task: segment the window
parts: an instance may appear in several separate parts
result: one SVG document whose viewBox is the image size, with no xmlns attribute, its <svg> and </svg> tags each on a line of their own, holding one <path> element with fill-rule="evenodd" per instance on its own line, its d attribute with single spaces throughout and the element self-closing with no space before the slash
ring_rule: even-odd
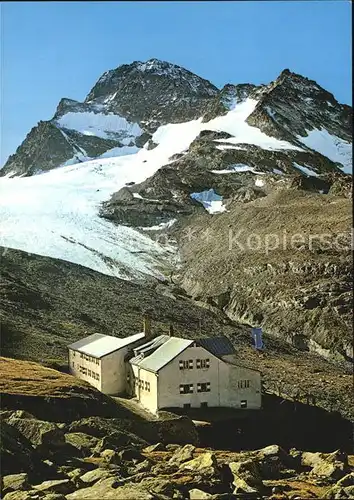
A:
<svg viewBox="0 0 354 500">
<path fill-rule="evenodd" d="M 193 360 L 180 360 L 179 363 L 179 368 L 180 370 L 187 369 L 193 369 Z"/>
<path fill-rule="evenodd" d="M 145 390 L 149 391 L 150 393 L 150 382 L 145 381 Z"/>
<path fill-rule="evenodd" d="M 81 352 L 80 354 L 80 358 L 83 358 L 83 354 Z"/>
<path fill-rule="evenodd" d="M 208 407 L 208 403 L 206 402 L 201 402 L 200 406 L 201 408 L 205 408 Z"/>
<path fill-rule="evenodd" d="M 91 370 L 88 370 L 88 376 L 92 377 L 91 376 Z"/>
<path fill-rule="evenodd" d="M 238 388 L 241 389 L 249 388 L 250 386 L 250 381 L 248 380 L 242 380 L 238 381 Z"/>
<path fill-rule="evenodd" d="M 208 359 L 197 359 L 196 361 L 196 365 L 197 369 L 209 368 L 210 366 L 210 360 Z"/>
<path fill-rule="evenodd" d="M 72 367 L 74 368 L 75 367 L 75 363 L 73 361 L 72 363 Z"/>
<path fill-rule="evenodd" d="M 180 394 L 186 394 L 193 393 L 193 384 L 180 384 Z"/>
<path fill-rule="evenodd" d="M 198 383 L 197 386 L 197 392 L 210 392 L 211 388 L 210 387 L 210 383 L 208 382 L 204 383 Z"/>
<path fill-rule="evenodd" d="M 240 404 L 241 402 L 241 408 L 247 408 L 247 400 L 241 400 Z"/>
<path fill-rule="evenodd" d="M 190 407 L 191 409 L 191 404 L 189 403 L 185 403 L 184 405 L 183 403 L 183 408 L 189 409 Z"/>
</svg>

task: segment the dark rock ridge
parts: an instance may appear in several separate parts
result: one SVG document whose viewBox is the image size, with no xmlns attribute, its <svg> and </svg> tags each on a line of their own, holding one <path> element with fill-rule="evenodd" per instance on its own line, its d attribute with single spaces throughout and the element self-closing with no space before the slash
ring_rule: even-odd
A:
<svg viewBox="0 0 354 500">
<path fill-rule="evenodd" d="M 247 122 L 269 135 L 282 139 L 291 140 L 296 136 L 307 136 L 307 131 L 324 128 L 330 133 L 350 142 L 352 141 L 352 108 L 347 105 L 339 104 L 332 94 L 321 87 L 314 81 L 285 69 L 276 80 L 262 89 L 260 99 L 253 113 L 248 117 Z"/>
<path fill-rule="evenodd" d="M 273 83 L 257 86 L 250 84 L 227 84 L 220 90 L 208 81 L 177 65 L 155 59 L 144 62 L 133 62 L 104 73 L 89 93 L 84 102 L 63 98 L 59 103 L 52 120 L 41 122 L 33 128 L 14 154 L 10 156 L 0 174 L 31 175 L 57 167 L 66 163 L 75 163 L 98 157 L 110 149 L 125 146 L 143 147 L 145 143 L 149 149 L 155 146 L 151 140 L 151 134 L 161 125 L 168 123 L 179 123 L 199 118 L 205 123 L 212 119 L 225 114 L 236 105 L 248 98 L 257 100 L 258 104 L 246 121 L 251 125 L 257 127 L 266 134 L 287 141 L 309 152 L 308 157 L 303 159 L 310 168 L 317 163 L 318 154 L 304 146 L 297 138 L 307 136 L 307 131 L 325 128 L 329 133 L 350 142 L 352 133 L 352 107 L 338 103 L 334 97 L 315 82 L 285 69 Z M 71 118 L 87 112 L 92 120 L 94 115 L 108 119 L 103 135 L 88 124 L 87 130 L 75 131 L 75 125 L 62 123 L 61 119 L 69 114 Z M 262 148 L 257 156 L 251 148 L 246 148 L 249 152 L 247 160 L 259 168 L 268 163 L 269 151 Z M 300 156 L 295 158 L 291 149 L 282 152 L 274 151 L 272 162 L 276 164 L 282 161 L 282 156 L 289 155 L 289 160 L 301 160 Z M 334 163 L 322 157 L 323 171 L 334 169 Z M 123 121 L 121 125 L 110 126 L 109 119 L 121 117 Z"/>
<path fill-rule="evenodd" d="M 114 70 L 104 73 L 90 92 L 85 101 L 87 103 L 104 101 L 110 95 L 114 96 L 110 102 L 110 107 L 112 111 L 133 121 L 141 123 L 154 128 L 159 124 L 184 122 L 202 115 L 205 105 L 218 93 L 218 89 L 208 81 L 177 65 L 155 59 L 144 62 L 134 62 L 128 65 L 123 65 Z"/>
</svg>

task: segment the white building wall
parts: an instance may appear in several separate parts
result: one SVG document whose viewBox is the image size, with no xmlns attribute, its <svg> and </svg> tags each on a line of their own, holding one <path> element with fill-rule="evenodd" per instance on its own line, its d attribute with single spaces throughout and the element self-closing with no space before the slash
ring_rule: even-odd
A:
<svg viewBox="0 0 354 500">
<path fill-rule="evenodd" d="M 158 376 L 156 373 L 152 372 L 142 369 L 138 369 L 137 380 L 136 392 L 139 399 L 141 405 L 153 413 L 157 412 L 158 406 Z"/>
<path fill-rule="evenodd" d="M 221 362 L 220 363 L 219 377 L 220 389 L 220 406 L 239 408 L 256 409 L 261 409 L 261 376 L 258 371 L 252 370 L 235 365 Z"/>
<path fill-rule="evenodd" d="M 261 377 L 259 372 L 227 363 L 218 358 L 203 348 L 191 346 L 184 351 L 159 371 L 157 392 L 158 400 L 158 408 L 175 407 L 183 407 L 186 403 L 193 407 L 200 407 L 202 403 L 206 403 L 210 407 L 222 406 L 226 407 L 243 408 L 242 402 L 246 402 L 246 409 L 259 409 L 261 405 Z M 193 393 L 180 394 L 180 384 L 193 384 Z M 209 368 L 196 368 L 196 359 L 209 359 Z M 180 361 L 187 361 L 193 359 L 193 368 L 180 370 Z M 210 383 L 210 392 L 198 392 L 198 383 Z"/>
<path fill-rule="evenodd" d="M 169 363 L 160 370 L 158 376 L 158 408 L 175 407 L 182 407 L 186 404 L 190 404 L 193 407 L 200 407 L 202 403 L 206 403 L 210 406 L 219 406 L 219 368 L 220 360 L 200 346 L 196 347 L 190 346 Z M 180 384 L 193 384 L 193 393 L 189 394 L 180 394 Z M 197 383 L 210 383 L 210 392 L 197 392 Z M 193 359 L 193 368 L 180 370 L 179 361 L 188 361 Z M 209 360 L 209 368 L 196 368 L 196 359 Z"/>
<path fill-rule="evenodd" d="M 101 369 L 102 367 L 101 360 L 93 357 L 85 355 L 75 350 L 69 349 L 68 358 L 69 370 L 71 374 L 78 378 L 86 381 L 96 388 L 101 391 L 102 389 L 102 380 Z"/>
<path fill-rule="evenodd" d="M 107 355 L 102 358 L 102 385 L 101 391 L 106 394 L 121 394 L 126 391 L 127 379 L 126 365 L 124 359 L 129 349 L 129 345 Z"/>
</svg>

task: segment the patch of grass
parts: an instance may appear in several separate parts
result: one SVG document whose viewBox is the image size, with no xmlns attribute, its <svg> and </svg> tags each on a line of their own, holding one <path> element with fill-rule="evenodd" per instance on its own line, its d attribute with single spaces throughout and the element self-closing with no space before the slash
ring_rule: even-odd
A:
<svg viewBox="0 0 354 500">
<path fill-rule="evenodd" d="M 75 391 L 86 392 L 94 391 L 87 383 L 69 375 L 61 373 L 33 362 L 23 361 L 2 357 L 0 357 L 0 393 L 5 394 L 32 396 L 41 396 L 70 397 Z"/>
</svg>

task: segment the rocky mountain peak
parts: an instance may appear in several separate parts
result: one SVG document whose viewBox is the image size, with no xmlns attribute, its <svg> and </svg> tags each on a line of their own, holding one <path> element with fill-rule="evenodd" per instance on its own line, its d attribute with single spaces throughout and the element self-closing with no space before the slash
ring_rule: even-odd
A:
<svg viewBox="0 0 354 500">
<path fill-rule="evenodd" d="M 324 89 L 315 81 L 296 73 L 292 72 L 288 69 L 284 69 L 276 80 L 263 87 L 258 94 L 259 100 L 254 112 L 248 117 L 247 121 L 250 125 L 258 127 L 265 133 L 282 139 L 289 140 L 291 136 L 306 137 L 310 131 L 326 129 L 329 134 L 345 141 L 351 141 L 352 131 L 352 108 L 338 103 L 333 94 Z"/>
<path fill-rule="evenodd" d="M 110 156 L 132 153 L 146 144 L 154 147 L 154 142 L 148 142 L 154 133 L 161 125 L 182 123 L 200 119 L 206 124 L 215 118 L 221 118 L 249 99 L 244 109 L 250 113 L 245 118 L 247 124 L 257 128 L 268 136 L 287 141 L 294 147 L 303 147 L 310 132 L 326 133 L 324 140 L 332 142 L 330 148 L 340 149 L 349 157 L 348 144 L 351 140 L 352 108 L 338 103 L 332 94 L 324 89 L 314 81 L 285 68 L 273 82 L 266 85 L 254 85 L 249 83 L 227 84 L 220 90 L 209 81 L 176 64 L 154 58 L 144 61 L 135 61 L 105 72 L 99 79 L 82 103 L 66 97 L 60 100 L 53 118 L 34 127 L 16 153 L 10 157 L 1 173 L 30 174 L 56 167 L 96 158 L 106 153 Z M 232 113 L 227 119 L 226 131 L 233 130 L 239 135 L 238 128 L 230 122 L 241 117 Z M 226 152 L 227 146 L 218 146 Z M 320 143 L 320 150 L 313 148 L 320 153 L 323 149 Z M 330 153 L 330 160 L 336 156 Z M 314 143 L 310 141 L 310 149 Z M 351 163 L 345 159 L 345 164 Z"/>
<path fill-rule="evenodd" d="M 145 62 L 135 61 L 130 64 L 125 64 L 120 66 L 113 70 L 108 71 L 103 74 L 87 96 L 86 102 L 89 102 L 100 97 L 109 95 L 113 92 L 119 92 L 125 89 L 127 85 L 142 86 L 147 92 L 152 85 L 160 85 L 166 81 L 170 82 L 170 88 L 177 88 L 183 91 L 186 97 L 193 95 L 209 97 L 216 95 L 218 90 L 215 86 L 208 81 L 181 67 L 175 64 L 155 59 L 151 59 Z"/>
</svg>

